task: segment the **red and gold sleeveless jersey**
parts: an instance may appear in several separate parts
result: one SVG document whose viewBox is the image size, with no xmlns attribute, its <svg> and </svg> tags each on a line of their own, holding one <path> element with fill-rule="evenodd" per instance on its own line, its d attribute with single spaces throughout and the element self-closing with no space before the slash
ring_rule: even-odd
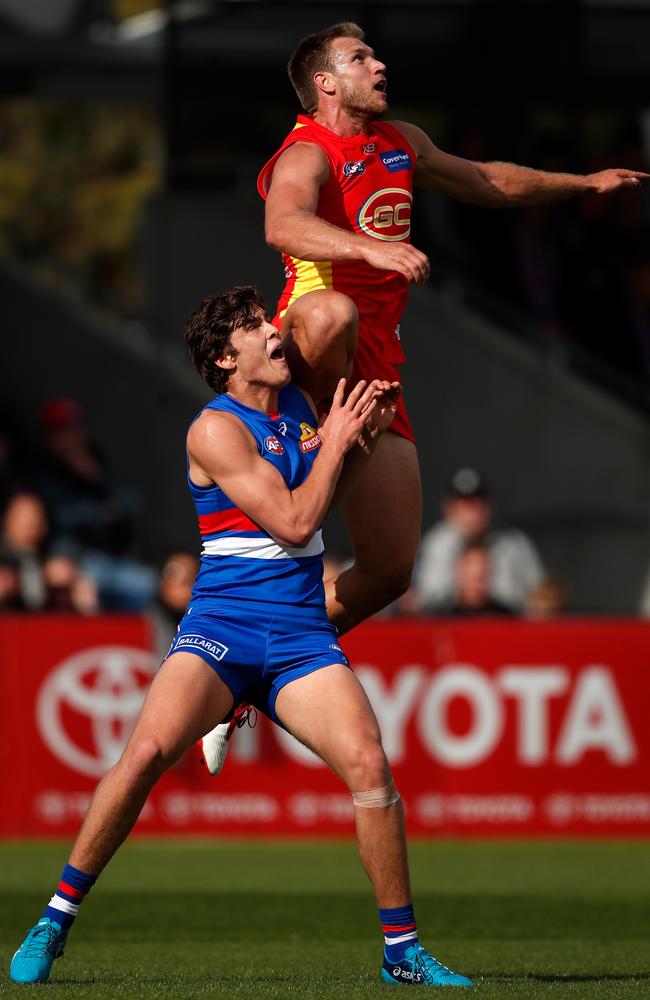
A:
<svg viewBox="0 0 650 1000">
<path fill-rule="evenodd" d="M 320 192 L 316 215 L 324 220 L 344 230 L 382 241 L 410 241 L 413 176 L 416 160 L 414 150 L 400 131 L 385 122 L 371 122 L 366 133 L 350 137 L 340 137 L 306 115 L 299 115 L 295 126 L 276 153 L 263 168 L 258 179 L 258 190 L 263 199 L 267 196 L 275 163 L 283 151 L 295 142 L 313 142 L 321 147 L 328 161 L 330 176 Z M 397 364 L 404 360 L 399 338 L 399 323 L 406 302 L 408 282 L 399 272 L 376 269 L 364 261 L 305 261 L 283 253 L 286 282 L 278 307 L 276 319 L 280 319 L 291 303 L 307 292 L 317 289 L 329 288 L 343 292 L 353 299 L 360 313 L 360 333 L 382 342 L 386 356 Z"/>
</svg>

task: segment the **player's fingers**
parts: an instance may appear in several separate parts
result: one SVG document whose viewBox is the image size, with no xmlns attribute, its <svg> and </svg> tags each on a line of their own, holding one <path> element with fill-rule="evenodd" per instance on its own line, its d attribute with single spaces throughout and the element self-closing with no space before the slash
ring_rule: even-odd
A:
<svg viewBox="0 0 650 1000">
<path fill-rule="evenodd" d="M 332 406 L 338 408 L 342 407 L 346 385 L 346 378 L 340 378 L 333 396 Z"/>
<path fill-rule="evenodd" d="M 414 282 L 416 279 L 416 273 L 409 259 L 398 256 L 391 263 L 391 269 L 399 273 L 403 276 L 410 282 Z"/>
<path fill-rule="evenodd" d="M 381 393 L 374 382 L 367 386 L 365 391 L 359 398 L 354 408 L 355 416 L 366 412 L 371 403 L 373 403 Z"/>
<path fill-rule="evenodd" d="M 359 380 L 353 388 L 350 393 L 346 402 L 346 405 L 349 410 L 354 410 L 359 399 L 363 394 L 368 384 L 366 380 Z"/>
<path fill-rule="evenodd" d="M 411 265 L 416 274 L 415 283 L 422 284 L 428 279 L 430 272 L 430 264 L 427 256 L 412 246 L 408 246 L 409 256 Z"/>
<path fill-rule="evenodd" d="M 371 400 L 364 410 L 357 415 L 357 420 L 359 424 L 359 430 L 361 430 L 366 423 L 369 417 L 376 408 L 377 406 L 377 398 Z"/>
</svg>

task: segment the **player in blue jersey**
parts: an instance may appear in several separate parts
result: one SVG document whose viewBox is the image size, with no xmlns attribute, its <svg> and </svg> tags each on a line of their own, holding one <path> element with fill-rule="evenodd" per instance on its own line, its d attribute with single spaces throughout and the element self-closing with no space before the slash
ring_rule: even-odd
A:
<svg viewBox="0 0 650 1000">
<path fill-rule="evenodd" d="M 338 644 L 336 628 L 327 621 L 322 574 L 321 521 L 334 499 L 354 481 L 395 414 L 400 385 L 383 381 L 359 382 L 345 399 L 345 380 L 339 382 L 329 414 L 318 430 L 312 402 L 292 385 L 279 333 L 268 321 L 258 291 L 247 285 L 204 301 L 188 323 L 187 340 L 196 367 L 217 394 L 193 423 L 188 434 L 188 479 L 197 510 L 203 542 L 201 567 L 189 607 L 163 665 L 154 680 L 123 756 L 100 782 L 54 895 L 12 959 L 10 976 L 16 983 L 46 982 L 55 958 L 59 957 L 83 899 L 134 824 L 154 783 L 190 746 L 243 699 L 261 709 L 326 761 L 348 786 L 355 805 L 360 854 L 376 896 L 385 942 L 382 979 L 396 984 L 444 986 L 473 984 L 436 961 L 419 943 L 411 899 L 402 807 L 381 743 L 378 724 L 366 696 Z"/>
</svg>

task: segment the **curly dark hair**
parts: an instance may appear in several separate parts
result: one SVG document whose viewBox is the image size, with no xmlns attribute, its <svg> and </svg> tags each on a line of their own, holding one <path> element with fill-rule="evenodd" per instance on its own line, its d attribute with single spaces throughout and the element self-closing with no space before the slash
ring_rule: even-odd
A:
<svg viewBox="0 0 650 1000">
<path fill-rule="evenodd" d="M 214 362 L 228 354 L 237 355 L 230 338 L 234 330 L 240 328 L 251 330 L 260 324 L 260 314 L 265 315 L 266 311 L 260 292 L 254 285 L 244 285 L 204 299 L 190 317 L 185 330 L 185 341 L 194 364 L 200 375 L 218 395 L 226 391 L 230 372 L 217 366 Z"/>
<path fill-rule="evenodd" d="M 313 77 L 316 72 L 333 69 L 330 57 L 330 44 L 332 40 L 343 37 L 363 40 L 365 36 L 363 30 L 353 22 L 342 22 L 303 38 L 289 60 L 288 71 L 290 79 L 304 110 L 308 113 L 315 111 L 318 103 L 318 96 Z"/>
</svg>

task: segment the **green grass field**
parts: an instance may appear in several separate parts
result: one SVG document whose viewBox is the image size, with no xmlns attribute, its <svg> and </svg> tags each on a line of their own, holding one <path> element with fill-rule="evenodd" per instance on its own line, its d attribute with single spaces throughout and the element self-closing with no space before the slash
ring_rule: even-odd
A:
<svg viewBox="0 0 650 1000">
<path fill-rule="evenodd" d="M 24 987 L 2 982 L 9 996 L 41 992 L 48 998 L 240 998 L 361 998 L 393 995 L 394 989 L 378 982 L 381 943 L 374 907 L 352 843 L 160 842 L 139 840 L 125 846 L 84 904 L 63 959 L 56 961 L 48 987 Z M 416 913 L 422 940 L 441 961 L 477 979 L 477 994 L 484 998 L 650 997 L 650 843 L 457 843 L 415 842 L 411 848 Z M 36 920 L 52 891 L 65 858 L 65 844 L 0 844 L 2 961 L 4 971 L 25 930 Z"/>
</svg>

